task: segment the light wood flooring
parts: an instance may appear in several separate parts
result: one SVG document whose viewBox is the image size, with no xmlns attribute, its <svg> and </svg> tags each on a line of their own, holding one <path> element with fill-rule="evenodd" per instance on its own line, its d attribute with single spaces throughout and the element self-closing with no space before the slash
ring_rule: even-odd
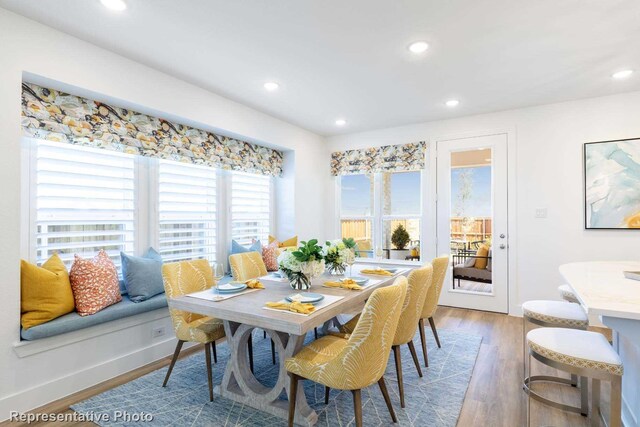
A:
<svg viewBox="0 0 640 427">
<path fill-rule="evenodd" d="M 458 426 L 515 427 L 525 425 L 526 419 L 526 400 L 522 388 L 522 318 L 479 311 L 442 307 L 436 313 L 436 324 L 439 329 L 448 329 L 482 336 L 483 340 L 458 423 Z M 70 412 L 69 406 L 106 390 L 127 382 L 152 371 L 167 366 L 171 358 L 169 356 L 137 370 L 125 374 L 40 408 L 34 412 Z M 532 426 L 589 426 L 588 418 L 544 406 L 532 400 Z M 544 386 L 538 390 L 549 393 L 550 397 L 575 405 L 579 402 L 579 393 L 577 389 L 564 386 Z M 607 413 L 608 397 L 608 387 L 605 383 L 603 387 L 603 407 Z M 553 373 L 553 370 L 544 370 L 538 365 L 534 365 L 534 373 L 547 372 Z M 184 356 L 200 350 L 200 346 L 184 351 Z M 87 423 L 69 424 L 47 423 L 47 425 L 94 425 Z M 4 423 L 4 425 L 20 425 L 16 423 Z M 42 423 L 29 425 L 46 425 Z"/>
</svg>

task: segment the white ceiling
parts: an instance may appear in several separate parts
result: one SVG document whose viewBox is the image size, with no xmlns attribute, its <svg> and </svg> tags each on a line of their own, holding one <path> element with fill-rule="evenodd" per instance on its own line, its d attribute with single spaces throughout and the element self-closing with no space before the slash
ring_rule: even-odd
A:
<svg viewBox="0 0 640 427">
<path fill-rule="evenodd" d="M 0 6 L 315 132 L 324 135 L 339 134 L 635 90 L 640 90 L 640 1 L 634 0 L 286 0 L 127 0 L 129 8 L 123 13 L 108 12 L 97 0 L 0 0 Z M 419 58 L 407 51 L 408 43 L 417 40 L 428 40 L 431 49 Z M 613 81 L 610 76 L 616 69 L 633 68 L 637 72 L 625 81 Z M 276 93 L 265 92 L 262 84 L 272 79 L 282 85 Z M 461 100 L 459 107 L 452 109 L 443 105 L 450 97 Z M 341 116 L 349 122 L 343 127 L 337 127 L 334 122 Z"/>
</svg>

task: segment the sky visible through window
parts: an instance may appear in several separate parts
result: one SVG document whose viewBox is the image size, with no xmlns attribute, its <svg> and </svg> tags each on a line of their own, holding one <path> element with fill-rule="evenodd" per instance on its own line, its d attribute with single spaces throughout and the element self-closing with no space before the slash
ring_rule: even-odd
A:
<svg viewBox="0 0 640 427">
<path fill-rule="evenodd" d="M 451 169 L 451 196 L 452 216 L 455 216 L 456 204 L 459 199 L 461 181 L 460 176 L 465 171 L 469 171 L 471 178 L 471 196 L 466 202 L 463 207 L 463 216 L 476 217 L 491 217 L 491 166 L 485 166 L 481 167 L 461 168 Z"/>
</svg>

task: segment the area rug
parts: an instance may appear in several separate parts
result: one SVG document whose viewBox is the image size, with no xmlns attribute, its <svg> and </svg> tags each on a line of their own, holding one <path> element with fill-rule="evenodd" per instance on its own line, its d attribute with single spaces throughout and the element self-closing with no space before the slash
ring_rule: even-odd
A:
<svg viewBox="0 0 640 427">
<path fill-rule="evenodd" d="M 161 426 L 285 426 L 287 421 L 223 398 L 216 394 L 213 402 L 209 402 L 203 351 L 189 357 L 178 361 L 166 388 L 161 387 L 167 368 L 163 368 L 72 406 L 73 411 L 89 415 L 101 426 L 131 426 L 136 425 Z M 433 426 L 452 427 L 456 425 L 481 343 L 482 337 L 445 330 L 439 331 L 442 348 L 438 350 L 431 332 L 427 330 L 429 361 L 429 369 L 422 366 L 424 377 L 419 378 L 407 346 L 402 347 L 402 359 L 406 408 L 400 408 L 394 358 L 390 356 L 385 378 L 400 426 Z M 318 427 L 354 426 L 352 395 L 349 391 L 331 390 L 329 405 L 324 405 L 324 387 L 305 380 L 304 389 L 310 405 L 319 414 Z M 362 391 L 363 426 L 387 426 L 393 424 L 377 384 Z M 265 385 L 273 386 L 278 368 L 272 364 L 269 339 L 263 339 L 261 331 L 255 331 L 253 340 L 256 377 Z M 229 352 L 225 343 L 218 345 L 218 363 L 213 366 L 214 384 L 220 384 Z M 422 364 L 419 335 L 414 340 Z M 154 419 L 135 419 L 136 414 L 149 414 Z M 306 339 L 314 338 L 312 333 Z"/>
</svg>

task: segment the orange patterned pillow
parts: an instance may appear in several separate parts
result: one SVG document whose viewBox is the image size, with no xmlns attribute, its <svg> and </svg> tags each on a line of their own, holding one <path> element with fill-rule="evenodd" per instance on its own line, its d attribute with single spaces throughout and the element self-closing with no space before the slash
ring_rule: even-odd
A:
<svg viewBox="0 0 640 427">
<path fill-rule="evenodd" d="M 69 275 L 77 312 L 81 316 L 91 315 L 105 308 L 122 300 L 120 292 L 117 270 L 113 262 L 104 250 L 100 250 L 99 254 L 92 259 L 84 259 L 76 254 L 75 259 L 70 271 Z"/>
<path fill-rule="evenodd" d="M 276 240 L 268 245 L 262 248 L 262 255 L 263 261 L 266 267 L 267 271 L 277 271 L 278 269 L 277 255 L 278 256 L 277 250 L 279 246 L 279 242 Z"/>
</svg>

